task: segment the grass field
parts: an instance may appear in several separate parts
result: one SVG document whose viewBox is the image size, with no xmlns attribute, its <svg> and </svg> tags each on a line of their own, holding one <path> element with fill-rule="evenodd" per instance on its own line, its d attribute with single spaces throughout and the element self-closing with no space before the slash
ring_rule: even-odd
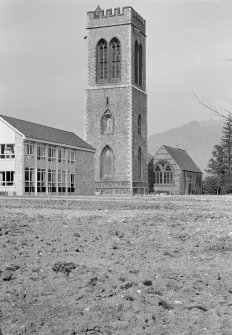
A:
<svg viewBox="0 0 232 335">
<path fill-rule="evenodd" d="M 232 335 L 232 197 L 227 196 L 176 196 L 148 196 L 146 197 L 89 197 L 49 199 L 24 198 L 0 198 L 0 265 L 0 312 L 1 330 L 3 335 L 51 335 L 99 334 L 110 335 L 202 335 Z"/>
</svg>

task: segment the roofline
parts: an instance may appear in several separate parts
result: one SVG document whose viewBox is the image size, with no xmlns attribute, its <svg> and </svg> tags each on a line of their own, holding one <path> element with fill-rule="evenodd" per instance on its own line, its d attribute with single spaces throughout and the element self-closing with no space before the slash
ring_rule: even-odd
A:
<svg viewBox="0 0 232 335">
<path fill-rule="evenodd" d="M 42 143 L 48 144 L 57 145 L 69 148 L 76 149 L 84 151 L 94 152 L 95 154 L 96 150 L 97 149 L 92 149 L 80 147 L 69 145 L 61 143 L 48 141 L 38 139 L 27 137 L 24 136 L 24 140 L 26 140 Z"/>
<path fill-rule="evenodd" d="M 94 152 L 95 154 L 96 150 L 97 149 L 92 149 L 80 147 L 69 145 L 57 142 L 52 142 L 38 139 L 26 137 L 25 134 L 21 133 L 18 129 L 13 126 L 7 121 L 4 118 L 4 116 L 0 116 L 0 119 L 8 126 L 13 130 L 19 134 L 23 137 L 23 140 L 28 140 L 38 142 L 55 145 L 60 145 L 60 146 L 72 148 L 84 151 Z M 42 125 L 41 126 L 54 129 L 59 131 L 59 130 L 63 131 L 65 130 L 58 129 L 53 127 L 49 127 L 44 125 Z M 65 131 L 66 132 L 76 135 L 73 132 Z M 26 122 L 28 122 L 28 121 L 22 120 L 20 119 L 16 119 L 18 120 Z M 32 122 L 29 121 L 31 123 L 35 124 L 36 125 L 41 125 L 39 124 Z"/>
<path fill-rule="evenodd" d="M 24 140 L 26 138 L 24 134 L 19 131 L 18 129 L 13 126 L 7 121 L 3 118 L 5 117 L 0 116 L 0 119 L 13 130 L 15 131 L 23 137 Z"/>
<path fill-rule="evenodd" d="M 166 148 L 170 148 L 176 150 L 183 151 L 192 159 L 189 155 L 185 149 L 177 148 L 172 147 L 167 145 L 161 145 L 157 152 L 157 154 L 162 147 L 164 147 L 167 151 L 168 149 Z M 195 163 L 194 161 L 193 161 L 196 166 L 197 167 L 199 171 L 194 170 L 190 169 L 191 170 L 183 169 L 181 167 L 181 171 L 191 172 L 195 173 L 199 173 L 203 174 L 203 173 L 198 167 Z M 168 152 L 171 156 L 172 158 L 178 166 L 179 166 L 179 165 L 172 155 Z M 152 157 L 154 158 L 156 154 Z"/>
<path fill-rule="evenodd" d="M 2 114 L 0 114 L 0 117 L 4 119 L 4 117 L 9 118 L 16 119 L 14 120 L 22 121 L 28 123 L 30 123 L 37 126 L 40 126 L 56 130 L 60 131 L 64 131 L 64 132 L 76 135 L 74 132 L 65 130 L 63 129 L 53 127 L 45 125 L 45 124 L 38 123 L 22 119 L 21 119 L 14 117 L 10 116 L 6 116 Z"/>
</svg>

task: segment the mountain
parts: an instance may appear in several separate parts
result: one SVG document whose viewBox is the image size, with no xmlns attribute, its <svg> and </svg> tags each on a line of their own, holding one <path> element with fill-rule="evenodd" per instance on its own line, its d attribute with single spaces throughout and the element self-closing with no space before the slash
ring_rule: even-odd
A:
<svg viewBox="0 0 232 335">
<path fill-rule="evenodd" d="M 222 135 L 222 128 L 225 123 L 221 120 L 211 120 L 209 121 L 192 121 L 179 127 L 171 129 L 162 133 L 155 134 L 148 137 L 148 153 L 154 156 L 157 151 L 161 145 L 168 145 L 174 147 L 178 147 L 182 149 L 185 149 L 205 175 L 205 170 L 207 167 L 208 162 L 212 155 L 213 146 L 219 143 Z"/>
</svg>

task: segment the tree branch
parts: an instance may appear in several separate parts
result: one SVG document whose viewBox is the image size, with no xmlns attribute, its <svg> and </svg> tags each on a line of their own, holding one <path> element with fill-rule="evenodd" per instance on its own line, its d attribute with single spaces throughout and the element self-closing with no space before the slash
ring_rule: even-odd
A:
<svg viewBox="0 0 232 335">
<path fill-rule="evenodd" d="M 200 98 L 196 95 L 198 94 L 194 94 L 194 95 L 197 100 L 199 104 L 208 109 L 211 110 L 214 114 L 227 120 L 231 117 L 230 116 L 231 111 L 227 109 L 220 107 L 219 108 L 210 103 L 206 98 Z M 223 111 L 229 114 L 230 115 L 225 115 L 223 112 Z"/>
</svg>

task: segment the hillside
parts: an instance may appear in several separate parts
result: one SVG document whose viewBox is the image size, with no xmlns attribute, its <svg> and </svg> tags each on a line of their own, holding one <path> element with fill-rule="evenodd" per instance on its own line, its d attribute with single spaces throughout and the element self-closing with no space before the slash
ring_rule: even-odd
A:
<svg viewBox="0 0 232 335">
<path fill-rule="evenodd" d="M 162 133 L 155 134 L 148 137 L 148 151 L 152 156 L 156 153 L 160 146 L 164 144 L 174 147 L 178 147 L 186 150 L 204 174 L 207 167 L 208 162 L 211 157 L 212 150 L 214 145 L 220 142 L 220 139 L 222 134 L 223 120 L 211 120 L 209 121 L 193 121 L 183 125 L 180 127 L 171 129 Z"/>
</svg>

